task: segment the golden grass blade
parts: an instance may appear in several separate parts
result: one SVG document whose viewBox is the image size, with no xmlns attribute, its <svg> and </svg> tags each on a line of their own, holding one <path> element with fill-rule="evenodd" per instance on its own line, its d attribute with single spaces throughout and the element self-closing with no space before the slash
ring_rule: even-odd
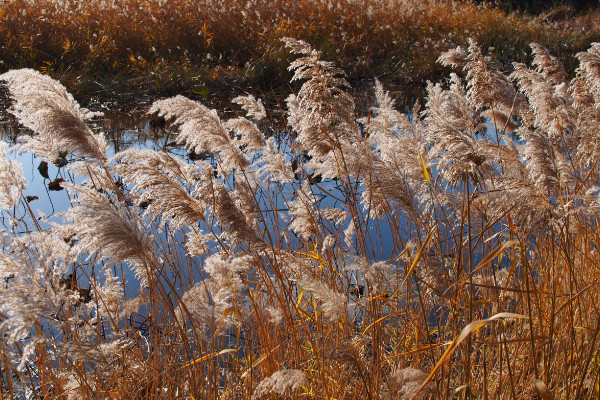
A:
<svg viewBox="0 0 600 400">
<path fill-rule="evenodd" d="M 361 334 L 361 336 L 364 336 L 368 330 L 380 322 L 384 321 L 384 320 L 397 315 L 401 313 L 390 313 L 378 319 L 366 327 Z"/>
<path fill-rule="evenodd" d="M 476 331 L 488 323 L 497 319 L 510 318 L 527 319 L 527 316 L 519 314 L 509 313 L 503 312 L 505 313 L 499 313 L 487 319 L 477 320 L 470 323 L 462 330 L 460 334 L 450 345 L 446 350 L 431 372 L 428 377 L 410 400 L 415 400 L 417 396 L 434 377 L 437 371 L 440 369 L 444 362 L 448 360 L 454 351 L 462 341 L 463 341 L 472 333 Z"/>
<path fill-rule="evenodd" d="M 426 165 L 423 157 L 422 154 L 418 154 L 420 155 L 420 159 L 423 170 L 424 175 L 427 182 L 431 184 L 430 179 Z"/>
<path fill-rule="evenodd" d="M 491 251 L 488 255 L 483 258 L 473 270 L 473 271 L 463 277 L 459 284 L 462 284 L 468 281 L 470 277 L 476 273 L 484 267 L 498 257 L 500 263 L 502 254 L 506 249 L 515 245 L 519 242 L 515 240 L 511 240 L 503 243 Z"/>
<path fill-rule="evenodd" d="M 441 343 L 429 345 L 417 349 L 402 353 L 389 356 L 388 359 L 391 360 L 391 359 L 400 357 L 408 355 L 416 354 L 428 351 L 435 348 L 446 346 L 450 345 L 453 342 L 447 342 L 445 343 Z"/>
<path fill-rule="evenodd" d="M 406 274 L 403 284 L 406 283 L 406 282 L 421 258 L 431 239 L 435 230 L 434 226 L 429 232 L 422 246 L 419 250 L 414 260 L 413 261 L 409 270 Z"/>
<path fill-rule="evenodd" d="M 242 374 L 241 377 L 243 380 L 247 375 L 248 377 L 249 371 L 250 371 L 254 369 L 259 365 L 281 346 L 281 344 L 279 344 L 268 352 L 262 356 L 252 364 L 250 369 Z"/>
<path fill-rule="evenodd" d="M 226 349 L 219 351 L 208 354 L 197 359 L 187 364 L 180 368 L 181 369 L 194 365 L 207 360 L 211 359 L 220 355 L 231 353 L 237 351 L 237 349 Z"/>
<path fill-rule="evenodd" d="M 302 289 L 298 297 L 297 301 L 296 306 L 299 307 L 304 294 L 304 289 Z"/>
</svg>

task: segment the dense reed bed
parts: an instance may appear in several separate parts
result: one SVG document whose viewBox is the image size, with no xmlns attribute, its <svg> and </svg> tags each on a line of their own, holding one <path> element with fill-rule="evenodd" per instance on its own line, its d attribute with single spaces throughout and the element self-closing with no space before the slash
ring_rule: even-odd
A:
<svg viewBox="0 0 600 400">
<path fill-rule="evenodd" d="M 193 162 L 166 151 L 130 149 L 108 157 L 106 142 L 90 121 L 95 114 L 79 106 L 60 83 L 31 69 L 13 70 L 0 76 L 13 98 L 12 114 L 33 134 L 24 136 L 18 151 L 33 152 L 49 164 L 68 157 L 70 164 L 60 169 L 72 205 L 59 220 L 48 221 L 28 204 L 22 167 L 10 157 L 12 149 L 2 146 L 0 203 L 6 227 L 1 233 L 0 274 L 0 357 L 2 398 L 231 399 L 289 398 L 300 399 L 524 399 L 597 399 L 600 367 L 599 264 L 597 241 L 600 139 L 600 44 L 579 54 L 576 76 L 569 81 L 564 68 L 543 46 L 532 44 L 533 65 L 516 64 L 508 77 L 499 71 L 474 42 L 442 54 L 440 63 L 464 72 L 465 81 L 454 74 L 442 82 L 428 85 L 425 103 L 404 116 L 381 84 L 375 80 L 376 103 L 367 115 L 356 115 L 343 72 L 302 40 L 284 39 L 293 59 L 290 68 L 302 88 L 286 100 L 287 135 L 268 137 L 268 115 L 261 101 L 249 95 L 234 98 L 240 115 L 223 120 L 218 112 L 180 95 L 156 101 L 148 111 L 169 121 L 169 135 L 190 152 L 207 156 Z"/>
<path fill-rule="evenodd" d="M 140 90 L 147 95 L 172 95 L 187 91 L 189 95 L 204 96 L 233 87 L 254 88 L 270 95 L 289 94 L 286 67 L 291 59 L 279 41 L 283 37 L 295 37 L 306 41 L 345 70 L 354 86 L 375 76 L 388 85 L 402 85 L 406 97 L 416 98 L 421 95 L 427 80 L 438 80 L 446 73 L 435 61 L 441 52 L 459 45 L 466 47 L 468 37 L 475 39 L 486 52 L 491 47 L 497 60 L 509 66 L 512 61 L 527 62 L 529 42 L 534 41 L 543 45 L 563 61 L 569 73 L 575 69 L 574 55 L 600 40 L 600 15 L 596 10 L 579 16 L 565 8 L 536 17 L 519 14 L 508 14 L 500 9 L 464 1 L 405 0 L 335 1 L 313 0 L 298 1 L 230 0 L 169 0 L 168 5 L 162 0 L 10 0 L 0 2 L 0 67 L 3 72 L 11 68 L 33 68 L 44 71 L 62 82 L 81 99 L 87 102 L 99 97 L 114 100 L 116 94 L 124 97 L 121 101 L 139 102 Z"/>
</svg>

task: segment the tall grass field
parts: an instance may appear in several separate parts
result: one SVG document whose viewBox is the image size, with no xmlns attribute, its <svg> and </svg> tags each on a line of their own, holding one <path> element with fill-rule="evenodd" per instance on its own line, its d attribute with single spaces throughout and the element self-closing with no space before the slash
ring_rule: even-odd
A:
<svg viewBox="0 0 600 400">
<path fill-rule="evenodd" d="M 247 25 L 258 38 L 271 41 L 289 64 L 278 73 L 290 75 L 292 92 L 276 111 L 253 85 L 231 97 L 231 113 L 213 109 L 187 92 L 157 99 L 146 109 L 148 117 L 164 128 L 164 144 L 153 149 L 134 147 L 115 153 L 96 122 L 101 113 L 84 108 L 47 69 L 14 68 L 0 74 L 12 117 L 24 130 L 16 142 L 0 144 L 0 384 L 1 399 L 403 399 L 598 399 L 600 394 L 600 253 L 596 248 L 600 210 L 600 43 L 593 42 L 565 63 L 548 48 L 534 41 L 524 51 L 524 62 L 504 63 L 474 35 L 462 45 L 436 49 L 439 80 L 427 82 L 424 97 L 408 109 L 399 105 L 381 80 L 371 78 L 372 105 L 362 113 L 343 60 L 299 38 L 314 25 L 298 26 L 292 37 L 264 37 L 257 26 Z M 58 174 L 53 190 L 65 193 L 65 211 L 50 217 L 37 209 L 20 155 L 33 153 L 45 179 L 49 167 Z M 370 3 L 305 1 L 293 7 L 371 7 Z M 434 2 L 440 10 L 468 7 L 506 16 L 494 8 L 451 2 Z M 0 4 L 2 13 L 23 2 L 23 19 L 36 9 L 35 3 L 21 0 Z M 150 11 L 187 15 L 179 0 Z M 285 2 L 272 7 L 259 2 L 246 13 L 279 12 Z M 209 25 L 195 20 L 201 43 L 209 47 Z M 73 7 L 80 2 L 41 1 L 39 7 Z M 121 15 L 111 2 L 89 2 Z M 127 0 L 140 11 L 151 2 Z M 151 31 L 157 37 L 187 33 Z M 94 27 L 93 18 L 72 28 Z M 282 112 L 285 129 L 272 117 Z M 373 13 L 389 2 L 375 1 Z M 210 1 L 214 7 L 226 7 L 227 2 Z"/>
</svg>

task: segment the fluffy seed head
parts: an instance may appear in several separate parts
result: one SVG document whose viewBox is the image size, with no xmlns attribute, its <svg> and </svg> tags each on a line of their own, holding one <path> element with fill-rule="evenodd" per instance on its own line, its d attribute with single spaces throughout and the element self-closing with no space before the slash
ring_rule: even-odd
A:
<svg viewBox="0 0 600 400">
<path fill-rule="evenodd" d="M 254 391 L 252 398 L 254 400 L 258 399 L 267 394 L 274 393 L 283 396 L 291 395 L 295 391 L 301 388 L 306 383 L 307 379 L 306 373 L 300 370 L 294 369 L 283 369 L 274 373 L 270 376 L 262 380 L 257 386 Z"/>
<path fill-rule="evenodd" d="M 27 139 L 21 151 L 31 151 L 50 162 L 55 161 L 60 151 L 76 152 L 95 160 L 104 161 L 107 148 L 107 144 L 101 135 L 94 134 L 86 124 L 90 118 L 101 115 L 101 113 L 93 113 L 81 107 L 59 82 L 32 69 L 10 70 L 0 76 L 0 80 L 5 82 L 14 101 L 13 107 L 9 110 L 19 121 L 25 127 L 33 131 L 37 135 Z"/>
</svg>

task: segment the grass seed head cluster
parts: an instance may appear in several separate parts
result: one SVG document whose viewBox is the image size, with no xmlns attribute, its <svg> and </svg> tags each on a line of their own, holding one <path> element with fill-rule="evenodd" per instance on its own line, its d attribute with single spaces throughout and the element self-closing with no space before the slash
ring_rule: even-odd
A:
<svg viewBox="0 0 600 400">
<path fill-rule="evenodd" d="M 171 133 L 189 152 L 208 152 L 210 160 L 189 161 L 167 151 L 129 149 L 109 157 L 105 140 L 61 84 L 31 69 L 13 70 L 0 76 L 14 101 L 11 111 L 34 135 L 24 137 L 19 151 L 32 151 L 50 164 L 62 150 L 70 153 L 69 175 L 77 177 L 64 185 L 72 202 L 59 223 L 47 224 L 29 206 L 21 167 L 8 157 L 0 160 L 2 217 L 12 222 L 0 235 L 0 332 L 1 393 L 8 397 L 57 398 L 227 398 L 446 399 L 457 393 L 466 398 L 531 398 L 537 392 L 559 399 L 597 397 L 600 365 L 597 232 L 600 141 L 600 44 L 579 55 L 580 65 L 570 82 L 561 63 L 540 45 L 532 45 L 533 65 L 516 64 L 510 76 L 500 72 L 474 41 L 441 55 L 440 62 L 462 70 L 465 80 L 454 74 L 442 82 L 429 84 L 425 106 L 416 105 L 411 116 L 399 112 L 381 83 L 374 81 L 376 102 L 366 116 L 357 115 L 344 72 L 303 41 L 285 38 L 285 44 L 297 57 L 289 67 L 303 87 L 287 99 L 288 136 L 266 138 L 267 113 L 261 101 L 251 96 L 236 97 L 242 115 L 225 120 L 215 111 L 182 95 L 154 102 L 149 112 L 169 119 Z"/>
</svg>

